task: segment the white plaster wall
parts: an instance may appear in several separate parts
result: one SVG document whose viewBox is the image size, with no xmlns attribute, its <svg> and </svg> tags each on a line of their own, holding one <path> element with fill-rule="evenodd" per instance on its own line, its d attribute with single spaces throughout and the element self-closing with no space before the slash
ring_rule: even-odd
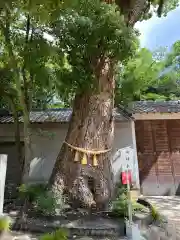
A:
<svg viewBox="0 0 180 240">
<path fill-rule="evenodd" d="M 32 127 L 32 144 L 33 158 L 31 163 L 30 178 L 31 181 L 47 181 L 49 178 L 52 171 L 53 166 L 58 154 L 65 137 L 67 130 L 68 125 L 66 124 L 33 124 Z M 12 124 L 0 124 L 0 142 L 13 142 L 14 140 L 14 128 Z M 23 126 L 21 126 L 21 139 L 23 142 Z M 11 149 L 8 150 L 11 151 Z"/>
<path fill-rule="evenodd" d="M 54 164 L 66 134 L 68 126 L 68 124 L 59 124 L 57 123 L 53 124 L 49 124 L 39 124 L 38 125 L 34 124 L 32 129 L 33 155 L 34 157 L 31 164 L 31 168 L 30 175 L 31 181 L 47 181 L 49 178 Z M 122 166 L 122 160 L 118 154 L 118 150 L 125 147 L 130 147 L 134 148 L 132 132 L 130 120 L 129 121 L 116 123 L 115 128 L 115 136 L 112 156 L 113 164 L 113 169 L 115 181 L 119 181 L 120 177 L 120 173 Z M 9 141 L 14 141 L 14 129 L 12 124 L 0 124 L 0 142 Z M 133 161 L 138 159 L 134 157 Z M 21 132 L 22 139 L 23 141 L 23 135 Z M 135 171 L 138 171 L 138 169 L 134 168 Z M 134 178 L 135 178 L 137 174 L 134 174 Z"/>
<path fill-rule="evenodd" d="M 32 161 L 31 165 L 30 178 L 33 180 L 46 181 L 48 180 L 50 176 L 55 162 L 61 147 L 66 135 L 67 129 L 67 124 L 57 124 L 57 125 L 51 128 L 45 127 L 40 129 L 43 130 L 41 135 L 37 130 L 37 128 L 33 128 L 33 154 L 34 158 Z"/>
<path fill-rule="evenodd" d="M 14 128 L 13 124 L 0 124 L 0 142 L 10 142 L 14 141 Z M 21 135 L 23 141 L 23 137 L 22 132 L 21 130 Z"/>
<path fill-rule="evenodd" d="M 117 151 L 119 148 L 123 148 L 129 146 L 133 147 L 132 135 L 131 126 L 131 122 L 129 121 L 125 121 L 127 122 L 120 122 L 115 124 L 115 133 L 114 144 L 113 151 Z"/>
</svg>

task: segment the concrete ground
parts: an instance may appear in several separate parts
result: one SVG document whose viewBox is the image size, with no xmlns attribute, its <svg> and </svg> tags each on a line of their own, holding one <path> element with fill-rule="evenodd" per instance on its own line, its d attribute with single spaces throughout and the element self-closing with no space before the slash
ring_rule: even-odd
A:
<svg viewBox="0 0 180 240">
<path fill-rule="evenodd" d="M 149 196 L 147 197 L 143 197 L 145 198 L 152 204 L 154 205 L 161 215 L 163 215 L 168 220 L 167 224 L 165 226 L 165 232 L 164 230 L 166 236 L 165 237 L 160 237 L 160 235 L 162 236 L 161 231 L 158 226 L 153 228 L 153 234 L 150 229 L 150 234 L 145 234 L 150 236 L 145 238 L 145 239 L 150 240 L 180 240 L 180 197 L 173 196 L 171 197 L 166 197 L 162 196 L 158 197 L 154 196 Z M 26 240 L 24 239 L 30 240 L 35 240 L 38 238 L 35 236 L 29 236 L 29 239 L 28 238 L 24 238 L 24 236 L 20 237 L 16 238 L 18 240 Z M 83 237 L 76 239 L 79 240 L 97 240 L 94 238 Z M 107 238 L 101 239 L 97 239 L 100 240 L 114 240 L 116 239 Z M 125 238 L 121 238 L 117 240 L 123 239 L 122 240 L 127 239 Z M 146 233 L 149 230 L 145 230 Z"/>
<path fill-rule="evenodd" d="M 11 237 L 7 236 L 3 238 L 0 239 L 3 240 L 38 240 L 41 239 L 37 236 L 28 234 L 21 233 L 17 234 L 18 233 L 13 233 L 12 232 Z M 86 236 L 84 237 L 74 238 L 74 240 L 127 240 L 127 238 L 126 237 L 118 238 L 108 238 L 110 237 L 100 238 L 99 237 L 95 238 Z"/>
<path fill-rule="evenodd" d="M 162 196 L 163 197 L 148 197 L 150 196 L 146 197 L 147 200 L 156 207 L 160 214 L 161 214 L 167 218 L 168 222 L 166 226 L 166 231 L 174 236 L 173 237 L 172 239 L 180 239 L 180 197 L 173 196 L 169 197 L 170 196 L 166 197 Z"/>
<path fill-rule="evenodd" d="M 154 204 L 161 213 L 166 216 L 170 219 L 179 221 L 180 223 L 180 197 L 173 196 L 171 197 L 167 197 L 161 196 L 163 197 L 158 197 L 154 196 L 156 197 L 145 197 L 153 204 Z"/>
</svg>

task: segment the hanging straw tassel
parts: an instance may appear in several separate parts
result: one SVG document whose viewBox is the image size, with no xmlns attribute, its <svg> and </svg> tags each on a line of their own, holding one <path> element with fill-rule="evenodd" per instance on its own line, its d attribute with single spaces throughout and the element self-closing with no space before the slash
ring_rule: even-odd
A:
<svg viewBox="0 0 180 240">
<path fill-rule="evenodd" d="M 93 158 L 93 166 L 98 166 L 97 157 L 94 153 Z"/>
<path fill-rule="evenodd" d="M 79 152 L 77 151 L 76 150 L 75 155 L 74 162 L 78 162 L 79 160 Z"/>
<path fill-rule="evenodd" d="M 82 166 L 83 165 L 87 165 L 87 157 L 85 153 L 84 153 L 83 157 L 81 161 Z"/>
</svg>

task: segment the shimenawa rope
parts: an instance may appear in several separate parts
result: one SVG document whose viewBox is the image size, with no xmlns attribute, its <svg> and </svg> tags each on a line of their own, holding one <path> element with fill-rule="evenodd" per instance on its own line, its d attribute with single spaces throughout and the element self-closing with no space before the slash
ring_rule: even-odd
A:
<svg viewBox="0 0 180 240">
<path fill-rule="evenodd" d="M 89 154 L 93 155 L 93 166 L 98 166 L 97 158 L 97 154 L 98 155 L 109 152 L 110 150 L 111 152 L 111 149 L 99 150 L 91 150 L 87 149 L 74 146 L 65 141 L 63 142 L 72 149 L 76 151 L 74 161 L 77 162 L 79 161 L 79 153 L 83 153 L 83 157 L 81 161 L 82 166 L 87 164 L 87 154 Z"/>
</svg>

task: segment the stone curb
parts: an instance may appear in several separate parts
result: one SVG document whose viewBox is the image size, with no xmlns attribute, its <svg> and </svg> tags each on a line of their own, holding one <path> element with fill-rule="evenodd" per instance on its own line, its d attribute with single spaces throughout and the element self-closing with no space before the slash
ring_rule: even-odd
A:
<svg viewBox="0 0 180 240">
<path fill-rule="evenodd" d="M 120 224 L 119 226 L 103 227 L 88 227 L 78 226 L 76 227 L 68 226 L 68 224 L 64 224 L 59 222 L 59 221 L 52 223 L 44 223 L 42 222 L 41 224 L 41 220 L 38 221 L 34 219 L 32 220 L 29 219 L 27 224 L 26 227 L 23 228 L 22 226 L 21 231 L 27 231 L 27 230 L 33 233 L 41 234 L 45 233 L 52 232 L 62 227 L 68 230 L 70 236 L 74 235 L 79 236 L 90 236 L 103 237 L 107 236 L 111 237 L 124 236 L 124 228 L 125 230 L 124 224 Z M 13 221 L 14 223 L 16 219 L 14 217 Z M 14 227 L 13 230 L 19 230 Z"/>
<path fill-rule="evenodd" d="M 54 231 L 55 230 L 61 227 L 63 227 L 69 230 L 70 234 L 70 235 L 85 236 L 89 236 L 104 237 L 109 236 L 114 237 L 121 236 L 119 237 L 126 236 L 125 224 L 125 220 L 123 224 L 122 222 L 117 226 L 108 227 L 103 227 L 97 228 L 94 226 L 90 228 L 81 226 L 75 227 L 67 226 L 68 222 L 63 224 L 59 219 L 59 222 L 56 216 L 53 221 L 53 217 L 50 218 L 49 221 L 45 221 L 44 222 L 45 218 L 40 219 L 42 218 L 37 219 L 31 218 L 28 219 L 27 228 L 21 228 L 21 231 L 27 231 L 27 229 L 33 233 L 37 234 L 41 234 Z M 153 221 L 152 217 L 150 213 L 145 213 L 147 214 L 141 214 L 141 216 L 138 216 L 138 214 L 134 216 L 134 222 L 139 225 L 140 230 L 143 229 L 148 229 L 149 226 L 152 225 Z M 12 217 L 13 221 L 14 223 L 16 219 L 16 216 Z M 19 230 L 14 228 L 13 228 L 13 230 Z"/>
<path fill-rule="evenodd" d="M 70 235 L 83 236 L 96 236 L 100 237 L 111 236 L 115 237 L 120 236 L 126 236 L 125 223 L 120 225 L 119 227 L 105 228 L 100 228 L 76 227 L 67 227 L 66 224 L 60 224 L 57 220 L 57 223 L 55 224 L 50 224 L 44 225 L 46 224 L 28 223 L 27 226 L 28 230 L 32 232 L 33 233 L 39 233 L 43 234 L 44 233 L 51 232 L 61 227 L 63 227 L 67 229 L 70 233 Z M 138 224 L 139 228 L 142 229 L 146 229 L 151 225 L 153 221 L 151 216 L 150 214 L 146 214 L 146 216 L 140 219 L 137 219 L 133 221 L 137 224 Z M 22 230 L 26 231 L 27 229 L 23 228 L 20 230 L 24 231 Z M 17 229 L 12 229 L 15 230 Z"/>
</svg>

